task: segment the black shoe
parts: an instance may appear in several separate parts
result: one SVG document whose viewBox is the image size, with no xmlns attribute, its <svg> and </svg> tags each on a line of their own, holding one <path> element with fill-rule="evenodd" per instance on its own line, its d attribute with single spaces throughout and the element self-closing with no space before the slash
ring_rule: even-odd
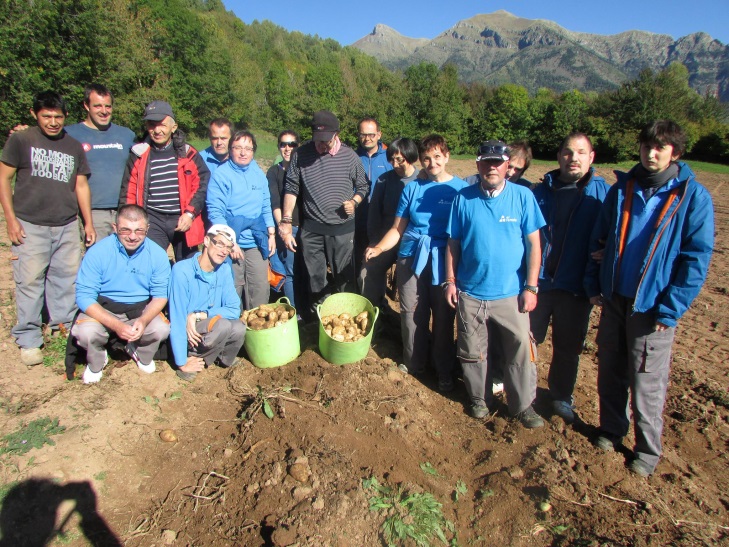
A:
<svg viewBox="0 0 729 547">
<path fill-rule="evenodd" d="M 594 446 L 606 452 L 610 452 L 614 451 L 617 445 L 620 444 L 621 438 L 615 436 L 605 432 L 601 432 L 599 436 L 593 441 Z"/>
<path fill-rule="evenodd" d="M 198 373 L 194 372 L 185 372 L 179 369 L 176 370 L 176 375 L 181 379 L 185 381 L 190 382 L 194 381 Z"/>
<path fill-rule="evenodd" d="M 544 421 L 535 411 L 531 405 L 529 407 L 515 416 L 521 423 L 525 428 L 530 429 L 539 428 L 544 426 Z"/>
<path fill-rule="evenodd" d="M 487 406 L 483 405 L 473 405 L 470 410 L 471 416 L 476 419 L 484 419 L 489 416 L 490 412 Z"/>
<path fill-rule="evenodd" d="M 628 469 L 633 473 L 643 478 L 647 478 L 653 473 L 653 469 L 646 463 L 639 459 L 635 459 L 628 464 Z"/>
</svg>

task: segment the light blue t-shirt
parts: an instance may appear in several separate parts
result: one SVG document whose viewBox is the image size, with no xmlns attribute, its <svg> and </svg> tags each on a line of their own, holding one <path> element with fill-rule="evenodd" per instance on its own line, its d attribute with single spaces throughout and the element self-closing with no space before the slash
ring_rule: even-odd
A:
<svg viewBox="0 0 729 547">
<path fill-rule="evenodd" d="M 428 236 L 433 239 L 447 240 L 448 236 L 446 230 L 450 215 L 451 206 L 460 189 L 467 187 L 467 183 L 460 178 L 454 177 L 449 181 L 440 183 L 427 180 L 416 180 L 410 183 L 403 189 L 396 212 L 396 217 L 400 217 L 408 220 L 407 232 Z M 413 256 L 418 242 L 411 238 L 402 238 L 399 253 L 400 258 Z"/>
<path fill-rule="evenodd" d="M 91 128 L 82 123 L 78 123 L 65 128 L 67 133 L 80 142 L 85 152 L 91 172 L 89 179 L 89 184 L 91 191 L 91 209 L 114 209 L 118 207 L 121 184 L 130 150 L 135 140 L 135 134 L 129 129 L 112 123 L 107 130 L 103 131 Z"/>
<path fill-rule="evenodd" d="M 221 160 L 217 157 L 212 146 L 211 146 L 199 152 L 200 157 L 202 158 L 209 170 L 211 179 L 216 169 L 222 165 L 229 159 L 227 155 L 225 159 Z"/>
<path fill-rule="evenodd" d="M 457 288 L 480 300 L 495 300 L 518 295 L 523 287 L 526 273 L 524 266 L 525 240 L 526 236 L 540 229 L 545 223 L 533 193 L 526 188 L 513 184 L 506 184 L 503 191 L 494 198 L 487 197 L 479 185 L 468 186 L 460 192 L 454 201 L 447 230 L 452 239 L 461 241 L 461 253 L 457 268 Z"/>
</svg>

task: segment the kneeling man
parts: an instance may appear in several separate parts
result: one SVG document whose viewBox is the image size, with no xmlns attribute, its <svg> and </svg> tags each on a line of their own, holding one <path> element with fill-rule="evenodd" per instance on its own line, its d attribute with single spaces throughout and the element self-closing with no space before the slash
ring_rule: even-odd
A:
<svg viewBox="0 0 729 547">
<path fill-rule="evenodd" d="M 106 347 L 109 342 L 118 339 L 143 373 L 155 372 L 154 356 L 161 342 L 169 336 L 170 325 L 161 313 L 166 304 L 170 271 L 169 260 L 165 251 L 146 237 L 149 224 L 147 214 L 140 206 L 124 204 L 117 212 L 113 235 L 100 241 L 86 252 L 76 279 L 76 301 L 80 311 L 71 331 L 79 346 L 87 351 L 87 366 L 83 374 L 83 383 L 98 383 L 108 359 Z"/>
<path fill-rule="evenodd" d="M 173 268 L 169 292 L 171 331 L 170 340 L 177 368 L 176 374 L 183 380 L 192 381 L 201 370 L 215 362 L 224 367 L 232 366 L 245 338 L 245 326 L 240 320 L 240 298 L 235 289 L 230 262 L 225 260 L 234 248 L 236 237 L 232 229 L 225 225 L 216 224 L 209 229 L 203 243 L 203 250 L 190 258 L 176 263 Z"/>
</svg>

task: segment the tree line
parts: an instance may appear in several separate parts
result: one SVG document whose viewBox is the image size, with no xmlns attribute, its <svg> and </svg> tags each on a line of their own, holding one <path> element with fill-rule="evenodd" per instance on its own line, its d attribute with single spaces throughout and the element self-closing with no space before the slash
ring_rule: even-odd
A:
<svg viewBox="0 0 729 547">
<path fill-rule="evenodd" d="M 0 7 L 0 98 L 0 146 L 13 124 L 31 121 L 28 109 L 36 92 L 50 88 L 62 92 L 70 105 L 70 121 L 83 119 L 83 87 L 96 80 L 108 86 L 115 94 L 115 122 L 141 133 L 141 113 L 146 102 L 162 98 L 173 104 L 180 126 L 193 135 L 204 137 L 208 121 L 224 115 L 237 126 L 277 133 L 284 128 L 294 128 L 306 136 L 311 113 L 322 108 L 332 110 L 341 119 L 343 140 L 354 143 L 357 121 L 366 115 L 380 120 L 385 141 L 401 135 L 417 138 L 432 132 L 443 133 L 454 153 L 472 153 L 480 141 L 497 137 L 507 141 L 528 138 L 537 156 L 552 157 L 562 138 L 571 131 L 582 131 L 592 136 L 601 161 L 623 161 L 635 156 L 638 129 L 649 120 L 669 117 L 686 128 L 692 158 L 729 163 L 729 126 L 726 106 L 712 96 L 701 96 L 690 88 L 688 70 L 678 63 L 658 72 L 644 70 L 639 77 L 611 91 L 583 93 L 575 90 L 559 94 L 543 88 L 531 96 L 524 87 L 508 83 L 497 87 L 460 83 L 455 65 L 440 66 L 425 62 L 394 73 L 353 47 L 343 47 L 334 40 L 287 31 L 267 21 L 245 24 L 216 0 L 5 0 Z"/>
</svg>

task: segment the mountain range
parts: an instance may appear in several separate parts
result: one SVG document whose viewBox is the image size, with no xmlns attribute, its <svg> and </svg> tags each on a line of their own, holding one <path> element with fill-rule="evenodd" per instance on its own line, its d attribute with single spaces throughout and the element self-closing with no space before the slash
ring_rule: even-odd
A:
<svg viewBox="0 0 729 547">
<path fill-rule="evenodd" d="M 450 63 L 456 66 L 462 81 L 498 85 L 509 83 L 520 84 L 532 92 L 543 86 L 559 92 L 575 89 L 583 91 L 606 91 L 634 78 L 644 69 L 660 70 L 677 61 L 688 68 L 690 85 L 700 93 L 716 94 L 723 102 L 729 101 L 729 47 L 705 33 L 699 32 L 675 39 L 668 35 L 634 30 L 612 35 L 572 32 L 551 21 L 521 18 L 501 10 L 490 14 L 481 14 L 459 22 L 432 39 L 406 37 L 386 25 L 378 24 L 371 33 L 351 45 L 377 59 L 390 69 L 401 70 L 423 61 L 434 63 L 439 66 Z"/>
</svg>

